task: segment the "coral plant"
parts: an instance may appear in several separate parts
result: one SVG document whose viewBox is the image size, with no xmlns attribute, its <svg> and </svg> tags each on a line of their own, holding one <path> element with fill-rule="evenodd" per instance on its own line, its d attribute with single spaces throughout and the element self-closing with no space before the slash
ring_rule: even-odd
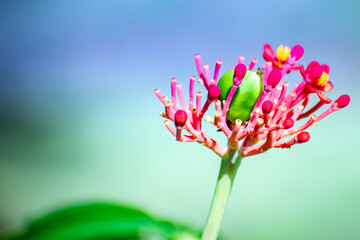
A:
<svg viewBox="0 0 360 240">
<path fill-rule="evenodd" d="M 266 61 L 257 71 L 253 70 L 257 62 L 257 58 L 252 58 L 249 65 L 245 65 L 243 56 L 238 56 L 238 64 L 219 79 L 219 73 L 222 60 L 217 59 L 213 76 L 212 78 L 208 64 L 202 65 L 200 55 L 195 55 L 195 61 L 200 83 L 204 86 L 207 92 L 205 103 L 202 104 L 203 92 L 194 93 L 195 76 L 190 76 L 189 93 L 189 101 L 185 101 L 182 84 L 178 83 L 176 78 L 171 78 L 171 98 L 162 95 L 159 89 L 155 89 L 155 94 L 165 106 L 165 112 L 159 113 L 166 119 L 164 123 L 168 130 L 181 142 L 198 142 L 212 150 L 222 158 L 218 180 L 208 218 L 203 234 L 202 239 L 216 239 L 219 231 L 221 221 L 237 170 L 243 158 L 262 153 L 272 148 L 289 148 L 295 144 L 309 141 L 311 135 L 305 130 L 333 112 L 338 110 L 348 105 L 350 101 L 349 95 L 342 95 L 334 101 L 325 96 L 324 92 L 329 92 L 334 86 L 329 80 L 329 66 L 313 61 L 305 68 L 297 63 L 305 51 L 302 46 L 296 45 L 291 49 L 282 45 L 277 50 L 276 54 L 270 45 L 266 44 L 263 49 L 263 56 Z M 203 127 L 203 119 L 211 123 L 226 135 L 228 142 L 226 147 L 222 145 L 207 134 Z M 286 75 L 297 71 L 302 80 L 294 85 L 291 91 L 288 91 L 289 83 L 282 80 Z M 320 100 L 313 106 L 309 108 L 310 97 L 314 92 Z M 215 107 L 214 117 L 204 116 L 213 102 Z M 325 104 L 328 108 L 319 115 L 313 113 Z M 308 118 L 303 124 L 295 124 L 299 119 Z M 184 134 L 185 129 L 189 134 Z"/>
</svg>

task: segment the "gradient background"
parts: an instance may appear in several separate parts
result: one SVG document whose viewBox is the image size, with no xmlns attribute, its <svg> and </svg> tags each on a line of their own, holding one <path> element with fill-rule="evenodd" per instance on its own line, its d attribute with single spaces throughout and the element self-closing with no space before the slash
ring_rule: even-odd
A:
<svg viewBox="0 0 360 240">
<path fill-rule="evenodd" d="M 161 218 L 179 221 L 201 230 L 206 219 L 220 162 L 216 155 L 200 145 L 178 143 L 167 131 L 158 112 L 164 109 L 152 91 L 159 87 L 164 94 L 169 94 L 171 77 L 175 77 L 187 87 L 189 76 L 197 73 L 192 55 L 202 53 L 203 63 L 209 63 L 212 69 L 218 57 L 224 62 L 221 74 L 235 64 L 239 54 L 245 55 L 247 62 L 254 56 L 262 63 L 262 45 L 270 42 L 275 48 L 282 43 L 288 45 L 303 44 L 306 53 L 299 63 L 306 64 L 315 59 L 332 67 L 330 77 L 335 87 L 328 97 L 335 98 L 344 93 L 351 95 L 352 101 L 349 107 L 328 117 L 310 129 L 312 138 L 307 144 L 297 145 L 290 150 L 272 150 L 264 154 L 244 160 L 237 177 L 222 227 L 222 235 L 228 239 L 360 239 L 360 200 L 359 107 L 360 1 L 257 1 L 251 2 L 209 1 L 32 1 L 3 1 L 0 6 L 0 232 L 18 230 L 30 219 L 62 206 L 89 200 L 111 200 L 137 206 Z M 295 73 L 289 81 L 293 84 L 299 77 Z M 211 127 L 210 135 L 219 134 Z"/>
</svg>

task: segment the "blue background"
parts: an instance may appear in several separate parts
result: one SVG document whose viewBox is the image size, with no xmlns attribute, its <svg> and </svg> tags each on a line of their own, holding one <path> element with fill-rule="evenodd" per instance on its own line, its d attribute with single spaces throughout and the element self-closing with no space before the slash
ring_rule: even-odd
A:
<svg viewBox="0 0 360 240">
<path fill-rule="evenodd" d="M 0 8 L 0 231 L 18 230 L 30 219 L 62 206 L 90 200 L 112 200 L 137 206 L 161 218 L 179 221 L 201 230 L 206 219 L 220 162 L 217 156 L 200 145 L 178 143 L 166 130 L 158 113 L 164 109 L 152 91 L 159 87 L 165 95 L 170 93 L 170 77 L 177 77 L 186 90 L 190 75 L 196 74 L 193 55 L 200 52 L 204 63 L 210 63 L 211 72 L 217 58 L 224 60 L 221 74 L 237 62 L 237 55 L 245 55 L 247 63 L 255 56 L 263 64 L 262 49 L 263 43 L 270 43 L 275 48 L 280 44 L 290 45 L 301 44 L 306 50 L 300 63 L 306 65 L 314 59 L 331 66 L 330 78 L 336 88 L 327 95 L 334 99 L 346 92 L 353 100 L 347 108 L 333 114 L 309 130 L 312 137 L 308 143 L 294 146 L 291 150 L 273 150 L 258 156 L 245 159 L 239 171 L 222 226 L 222 235 L 228 239 L 360 239 L 360 185 L 359 122 L 359 104 L 360 8 L 360 1 L 163 1 L 146 1 L 1 1 Z M 301 79 L 294 74 L 288 79 L 292 85 Z M 210 128 L 209 135 L 216 135 L 215 129 Z"/>
</svg>

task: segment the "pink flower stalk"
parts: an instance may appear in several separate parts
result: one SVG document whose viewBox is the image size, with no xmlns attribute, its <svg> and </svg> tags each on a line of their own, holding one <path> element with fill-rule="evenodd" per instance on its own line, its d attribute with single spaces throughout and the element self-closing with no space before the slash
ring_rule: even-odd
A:
<svg viewBox="0 0 360 240">
<path fill-rule="evenodd" d="M 187 103 L 183 93 L 181 84 L 177 84 L 175 78 L 171 79 L 171 100 L 161 94 L 159 89 L 155 89 L 155 94 L 165 106 L 165 111 L 160 114 L 166 118 L 165 125 L 178 141 L 185 142 L 198 142 L 209 148 L 222 157 L 227 153 L 229 147 L 236 150 L 244 157 L 258 154 L 273 148 L 289 148 L 295 144 L 306 142 L 310 139 L 310 134 L 304 131 L 309 127 L 315 125 L 327 115 L 348 105 L 350 97 L 344 94 L 331 104 L 329 108 L 318 116 L 313 113 L 324 105 L 332 102 L 322 93 L 330 91 L 333 87 L 332 83 L 328 80 L 329 66 L 321 65 L 315 61 L 311 62 L 306 69 L 301 65 L 296 65 L 305 50 L 298 44 L 291 49 L 278 49 L 278 58 L 275 54 L 270 45 L 264 45 L 264 57 L 267 62 L 262 66 L 265 70 L 263 77 L 263 90 L 257 101 L 248 121 L 238 120 L 229 124 L 227 117 L 227 112 L 235 92 L 239 86 L 240 88 L 247 69 L 252 69 L 257 61 L 254 57 L 248 66 L 240 63 L 235 67 L 232 87 L 226 101 L 217 100 L 221 90 L 217 85 L 220 67 L 222 63 L 221 59 L 217 59 L 213 77 L 210 76 L 209 64 L 202 66 L 200 54 L 195 55 L 195 61 L 200 83 L 205 87 L 207 94 L 203 104 L 201 104 L 203 96 L 202 92 L 196 93 L 196 103 L 194 103 L 194 85 L 196 78 L 191 75 L 189 91 L 189 102 Z M 205 119 L 223 132 L 228 139 L 228 146 L 223 146 L 208 135 L 202 127 L 204 116 L 213 102 L 215 107 L 215 113 L 214 118 L 209 117 Z M 289 82 L 281 81 L 289 71 L 299 71 L 302 78 L 300 83 L 297 84 L 288 92 Z M 307 107 L 311 93 L 316 93 L 320 99 L 319 103 L 311 107 Z M 303 118 L 309 118 L 304 124 L 296 124 L 296 121 Z M 181 130 L 186 130 L 189 134 L 183 135 Z M 244 58 L 240 56 L 239 62 L 244 62 Z M 175 127 L 171 126 L 170 121 L 175 122 Z M 179 100 L 182 110 L 178 106 L 177 98 Z"/>
</svg>

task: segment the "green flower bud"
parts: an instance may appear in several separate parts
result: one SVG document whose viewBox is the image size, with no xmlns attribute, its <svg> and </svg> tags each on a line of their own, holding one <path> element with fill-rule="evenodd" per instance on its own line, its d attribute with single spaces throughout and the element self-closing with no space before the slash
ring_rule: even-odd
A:
<svg viewBox="0 0 360 240">
<path fill-rule="evenodd" d="M 257 73 L 252 70 L 247 70 L 245 76 L 242 81 L 240 85 L 237 89 L 231 102 L 227 114 L 227 119 L 234 123 L 236 119 L 240 119 L 244 122 L 249 120 L 252 111 L 259 97 L 263 90 L 262 75 Z M 222 100 L 226 100 L 229 93 L 233 84 L 234 69 L 224 74 L 219 80 L 218 85 L 221 90 L 221 92 L 218 99 Z"/>
</svg>

